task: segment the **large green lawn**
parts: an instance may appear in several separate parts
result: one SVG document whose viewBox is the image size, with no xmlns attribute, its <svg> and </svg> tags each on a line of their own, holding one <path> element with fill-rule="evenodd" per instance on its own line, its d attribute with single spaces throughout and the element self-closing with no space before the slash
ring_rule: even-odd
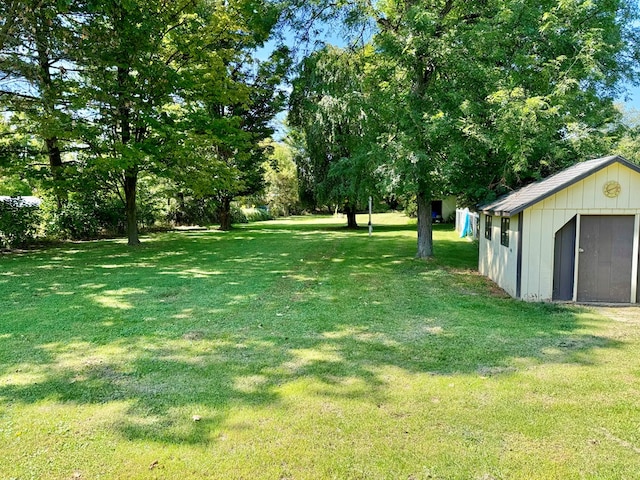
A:
<svg viewBox="0 0 640 480">
<path fill-rule="evenodd" d="M 515 302 L 475 272 L 477 248 L 445 227 L 435 230 L 435 260 L 415 261 L 415 229 L 402 215 L 378 215 L 372 239 L 365 229 L 347 232 L 334 218 L 289 220 L 247 225 L 230 232 L 205 231 L 167 233 L 144 238 L 142 247 L 131 249 L 119 240 L 69 244 L 45 251 L 0 256 L 0 479 L 153 479 L 495 479 L 639 478 L 640 462 L 640 314 L 614 320 L 584 308 Z"/>
</svg>

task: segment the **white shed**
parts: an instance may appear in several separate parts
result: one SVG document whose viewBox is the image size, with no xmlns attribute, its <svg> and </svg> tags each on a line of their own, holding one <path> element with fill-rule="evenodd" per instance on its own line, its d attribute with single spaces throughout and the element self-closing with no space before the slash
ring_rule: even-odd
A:
<svg viewBox="0 0 640 480">
<path fill-rule="evenodd" d="M 640 248 L 640 167 L 619 156 L 611 156 L 579 163 L 548 178 L 525 187 L 480 208 L 479 272 L 493 280 L 511 296 L 528 301 L 565 301 L 619 303 L 640 303 L 640 274 L 639 270 Z"/>
<path fill-rule="evenodd" d="M 435 221 L 440 222 L 446 222 L 455 218 L 457 202 L 457 197 L 452 195 L 448 195 L 438 200 L 431 201 L 432 210 L 432 214 Z"/>
</svg>

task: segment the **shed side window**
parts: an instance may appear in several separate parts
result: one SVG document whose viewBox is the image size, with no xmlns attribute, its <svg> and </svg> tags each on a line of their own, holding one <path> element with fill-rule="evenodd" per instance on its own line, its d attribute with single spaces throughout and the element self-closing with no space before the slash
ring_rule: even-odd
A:
<svg viewBox="0 0 640 480">
<path fill-rule="evenodd" d="M 487 240 L 491 240 L 492 236 L 492 216 L 486 214 L 485 219 L 485 230 L 484 235 Z"/>
<path fill-rule="evenodd" d="M 507 247 L 509 246 L 509 234 L 510 222 L 510 218 L 504 216 L 501 220 L 501 245 L 503 245 Z"/>
</svg>

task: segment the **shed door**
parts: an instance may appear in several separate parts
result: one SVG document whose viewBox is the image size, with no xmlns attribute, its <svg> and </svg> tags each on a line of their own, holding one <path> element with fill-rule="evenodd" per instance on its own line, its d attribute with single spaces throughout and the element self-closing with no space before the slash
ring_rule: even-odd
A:
<svg viewBox="0 0 640 480">
<path fill-rule="evenodd" d="M 581 222 L 579 246 L 580 247 L 577 300 L 587 302 L 600 302 L 629 303 L 631 295 L 631 285 L 634 227 L 634 216 L 581 216 Z"/>
<path fill-rule="evenodd" d="M 575 262 L 576 222 L 576 217 L 574 217 L 558 231 L 555 236 L 554 263 L 553 292 L 553 300 L 565 301 L 569 301 L 573 299 L 574 282 Z"/>
</svg>

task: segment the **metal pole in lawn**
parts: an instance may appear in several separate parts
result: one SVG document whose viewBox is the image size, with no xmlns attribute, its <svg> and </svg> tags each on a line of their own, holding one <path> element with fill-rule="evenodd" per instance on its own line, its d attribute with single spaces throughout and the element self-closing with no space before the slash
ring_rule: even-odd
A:
<svg viewBox="0 0 640 480">
<path fill-rule="evenodd" d="M 372 198 L 373 197 L 369 196 L 369 221 L 368 225 L 369 229 L 369 237 L 373 236 L 372 235 Z"/>
</svg>

